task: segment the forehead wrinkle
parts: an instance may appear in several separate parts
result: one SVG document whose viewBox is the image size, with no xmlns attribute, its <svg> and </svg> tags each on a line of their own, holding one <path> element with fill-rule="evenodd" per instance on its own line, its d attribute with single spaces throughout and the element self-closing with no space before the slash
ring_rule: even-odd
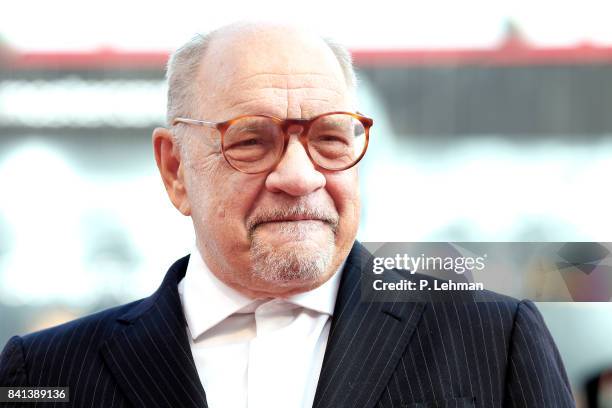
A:
<svg viewBox="0 0 612 408">
<path fill-rule="evenodd" d="M 285 106 L 287 103 L 287 96 L 275 96 L 273 97 L 262 97 L 236 101 L 229 105 L 228 110 L 233 111 L 238 111 L 237 114 L 270 114 L 274 116 L 280 116 L 280 113 L 285 111 Z M 275 102 L 271 104 L 269 102 L 273 101 L 277 99 L 278 103 Z M 272 110 L 271 107 L 277 108 Z M 248 106 L 252 106 L 251 110 Z M 265 110 L 261 108 L 265 106 Z"/>
<path fill-rule="evenodd" d="M 308 80 L 303 81 L 304 78 L 291 76 L 288 77 L 286 85 L 287 89 L 319 89 L 333 92 L 339 95 L 343 94 L 346 90 L 343 83 L 339 83 L 328 76 L 323 75 L 319 77 L 311 77 L 306 79 Z"/>
<path fill-rule="evenodd" d="M 267 98 L 287 98 L 289 94 L 301 97 L 305 99 L 316 99 L 324 101 L 329 101 L 339 97 L 342 98 L 345 94 L 333 89 L 321 88 L 316 86 L 308 87 L 310 86 L 302 86 L 291 88 L 279 87 L 268 87 L 246 90 L 235 90 L 229 93 L 230 97 L 233 96 L 235 99 L 230 102 L 233 106 L 250 101 L 259 100 L 263 100 Z M 257 95 L 262 93 L 264 95 Z"/>
<path fill-rule="evenodd" d="M 281 77 L 294 76 L 316 76 L 329 78 L 329 75 L 327 74 L 315 72 L 289 73 L 262 72 L 258 72 L 260 73 L 255 73 L 242 78 L 244 81 L 248 80 L 262 76 L 270 76 L 272 77 L 277 76 Z"/>
<path fill-rule="evenodd" d="M 238 79 L 234 81 L 227 81 L 227 91 L 243 88 L 250 89 L 325 89 L 341 94 L 345 89 L 343 81 L 339 83 L 336 79 L 325 74 L 315 73 L 283 73 L 279 74 L 271 73 L 256 73 Z"/>
<path fill-rule="evenodd" d="M 315 86 L 298 86 L 294 87 L 289 86 L 281 90 L 286 91 L 286 92 L 291 91 L 305 91 L 303 92 L 298 92 L 301 94 L 305 92 L 313 91 L 319 94 L 323 97 L 328 96 L 328 100 L 332 98 L 341 97 L 343 96 L 343 93 L 335 89 L 323 88 Z M 262 88 L 265 89 L 282 89 L 280 88 Z M 295 94 L 296 92 L 289 92 Z"/>
<path fill-rule="evenodd" d="M 277 97 L 278 103 L 270 103 L 273 98 L 260 98 L 238 102 L 228 109 L 235 112 L 233 116 L 239 116 L 243 114 L 251 114 L 256 115 L 260 114 L 269 115 L 281 118 L 286 115 L 288 103 L 287 98 Z M 326 103 L 330 103 L 328 99 L 312 98 L 303 98 L 300 104 L 301 118 L 309 118 L 327 112 L 338 110 L 337 106 L 329 105 L 322 109 L 321 102 Z M 228 115 L 228 117 L 225 117 L 221 120 L 230 120 L 232 115 Z"/>
<path fill-rule="evenodd" d="M 272 87 L 260 89 L 239 93 L 241 92 L 230 94 L 235 97 L 230 99 L 228 105 L 229 110 L 240 108 L 246 105 L 253 104 L 259 107 L 269 105 L 278 106 L 277 102 L 266 104 L 265 102 L 279 101 L 283 106 L 296 98 L 303 101 L 314 101 L 332 103 L 340 97 L 342 97 L 341 93 L 331 90 L 314 87 L 302 87 L 289 89 Z"/>
</svg>

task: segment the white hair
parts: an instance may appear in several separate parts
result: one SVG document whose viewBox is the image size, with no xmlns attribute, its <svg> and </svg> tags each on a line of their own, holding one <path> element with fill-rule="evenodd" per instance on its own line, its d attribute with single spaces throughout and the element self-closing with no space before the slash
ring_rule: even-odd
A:
<svg viewBox="0 0 612 408">
<path fill-rule="evenodd" d="M 168 126 L 171 126 L 174 119 L 183 116 L 189 116 L 196 111 L 201 94 L 197 85 L 198 72 L 205 54 L 211 42 L 219 31 L 224 29 L 219 29 L 203 35 L 197 35 L 174 52 L 169 58 L 166 76 L 168 88 L 167 95 L 167 110 L 166 119 Z M 352 57 L 349 51 L 343 46 L 328 38 L 323 39 L 335 56 L 343 73 L 347 86 L 352 97 L 356 93 L 357 79 L 354 69 Z M 176 139 L 180 146 L 180 140 Z"/>
</svg>

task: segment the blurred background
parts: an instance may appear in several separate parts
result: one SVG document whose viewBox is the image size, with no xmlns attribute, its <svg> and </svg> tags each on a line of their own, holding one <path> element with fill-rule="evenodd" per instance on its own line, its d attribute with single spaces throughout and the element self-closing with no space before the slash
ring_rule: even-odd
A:
<svg viewBox="0 0 612 408">
<path fill-rule="evenodd" d="M 612 4 L 605 1 L 389 1 L 341 3 L 313 0 L 292 14 L 286 5 L 268 1 L 209 3 L 187 0 L 170 3 L 57 0 L 53 2 L 25 1 L 4 3 L 0 15 L 0 343 L 4 344 L 11 335 L 29 332 L 152 293 L 173 261 L 192 250 L 192 225 L 171 206 L 157 174 L 150 141 L 152 129 L 164 124 L 165 99 L 164 66 L 169 53 L 194 35 L 237 20 L 251 18 L 300 23 L 347 45 L 353 52 L 360 83 L 360 111 L 375 119 L 369 151 L 361 165 L 363 212 L 359 240 L 370 241 L 612 241 L 611 187 L 612 155 Z M 599 406 L 610 406 L 612 355 L 612 309 L 609 303 L 538 303 L 563 356 L 579 403 L 585 406 L 589 392 L 600 389 Z"/>
</svg>

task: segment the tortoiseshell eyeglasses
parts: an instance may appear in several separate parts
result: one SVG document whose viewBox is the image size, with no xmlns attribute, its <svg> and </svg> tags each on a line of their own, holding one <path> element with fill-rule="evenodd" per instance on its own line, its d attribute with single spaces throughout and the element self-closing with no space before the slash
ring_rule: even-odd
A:
<svg viewBox="0 0 612 408">
<path fill-rule="evenodd" d="M 220 134 L 222 154 L 231 167 L 243 173 L 254 174 L 269 171 L 280 162 L 287 148 L 291 135 L 297 135 L 311 161 L 320 168 L 331 171 L 341 171 L 351 168 L 361 160 L 367 150 L 369 139 L 369 130 L 374 120 L 355 113 L 338 111 L 325 113 L 309 119 L 282 119 L 266 115 L 246 115 L 222 122 L 215 122 L 185 118 L 176 118 L 172 123 L 173 127 L 180 123 L 190 125 L 204 126 L 218 130 Z"/>
</svg>

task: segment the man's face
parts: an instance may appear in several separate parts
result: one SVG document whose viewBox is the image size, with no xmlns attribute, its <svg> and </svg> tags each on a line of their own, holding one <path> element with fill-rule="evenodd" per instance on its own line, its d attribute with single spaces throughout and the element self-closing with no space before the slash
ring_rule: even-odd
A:
<svg viewBox="0 0 612 408">
<path fill-rule="evenodd" d="M 275 168 L 260 174 L 245 174 L 232 169 L 223 158 L 218 144 L 211 146 L 209 140 L 218 143 L 220 135 L 216 130 L 192 129 L 192 141 L 182 162 L 188 201 L 200 252 L 213 273 L 228 285 L 252 296 L 285 296 L 317 287 L 331 277 L 348 253 L 355 238 L 359 219 L 359 193 L 356 167 L 341 172 L 329 172 L 316 168 L 295 136 L 291 136 L 285 155 Z M 310 118 L 329 111 L 354 111 L 354 106 L 341 69 L 333 53 L 322 41 L 282 28 L 232 33 L 213 40 L 206 54 L 200 72 L 201 108 L 194 117 L 214 121 L 223 121 L 247 114 L 265 114 L 283 118 Z"/>
</svg>

